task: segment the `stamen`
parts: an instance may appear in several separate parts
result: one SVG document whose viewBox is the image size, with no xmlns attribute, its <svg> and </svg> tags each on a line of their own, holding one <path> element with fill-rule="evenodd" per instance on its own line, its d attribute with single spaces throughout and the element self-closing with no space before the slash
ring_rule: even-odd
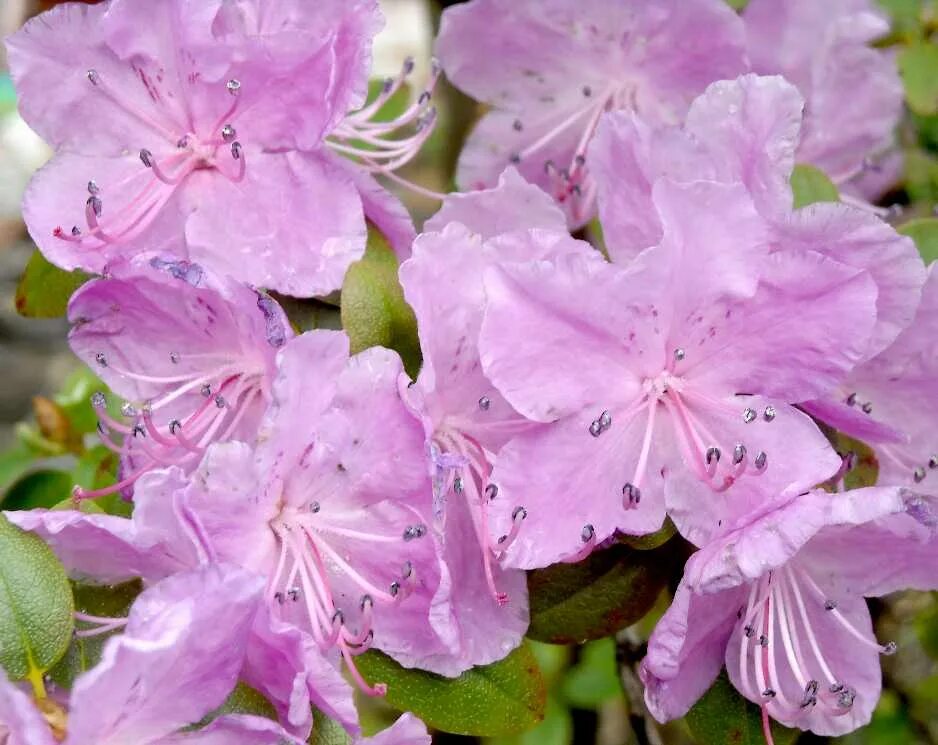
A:
<svg viewBox="0 0 938 745">
<path fill-rule="evenodd" d="M 527 512 L 525 508 L 521 506 L 516 506 L 512 513 L 512 524 L 509 533 L 500 537 L 497 542 L 499 550 L 503 552 L 507 550 L 516 538 L 520 530 L 521 525 L 527 516 Z"/>
<path fill-rule="evenodd" d="M 591 554 L 596 544 L 596 536 L 594 527 L 590 524 L 586 524 L 581 531 L 581 540 L 583 544 L 575 553 L 563 559 L 563 563 L 576 563 L 584 559 Z"/>
</svg>

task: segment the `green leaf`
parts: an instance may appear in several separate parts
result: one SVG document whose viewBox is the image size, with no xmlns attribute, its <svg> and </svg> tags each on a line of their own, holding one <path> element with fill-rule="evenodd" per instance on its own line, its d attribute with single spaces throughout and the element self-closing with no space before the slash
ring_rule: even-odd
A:
<svg viewBox="0 0 938 745">
<path fill-rule="evenodd" d="M 553 694 L 548 696 L 544 720 L 533 728 L 520 734 L 486 739 L 487 745 L 568 745 L 573 742 L 573 723 L 572 716 L 568 708 Z"/>
<path fill-rule="evenodd" d="M 671 563 L 670 547 L 649 551 L 634 550 L 623 545 L 595 552 L 578 564 L 559 564 L 528 573 L 528 584 L 531 621 L 527 635 L 533 639 L 554 643 L 578 643 L 607 636 L 638 621 L 654 604 L 667 579 Z"/>
<path fill-rule="evenodd" d="M 2 500 L 8 489 L 31 471 L 42 467 L 36 451 L 18 439 L 13 446 L 0 454 L 0 500 Z"/>
<path fill-rule="evenodd" d="M 839 194 L 837 188 L 824 172 L 813 166 L 805 164 L 796 164 L 791 176 L 791 184 L 794 195 L 794 205 L 796 209 L 818 202 L 835 202 L 839 200 Z"/>
<path fill-rule="evenodd" d="M 49 263 L 37 249 L 29 260 L 16 290 L 15 301 L 17 312 L 23 316 L 37 318 L 56 318 L 64 316 L 69 299 L 74 291 L 89 279 L 89 275 L 79 271 L 67 272 Z"/>
<path fill-rule="evenodd" d="M 313 712 L 314 723 L 312 732 L 308 740 L 309 745 L 350 745 L 351 739 L 347 732 L 341 725 L 330 718 L 314 707 Z"/>
<path fill-rule="evenodd" d="M 41 470 L 27 475 L 14 484 L 8 491 L 2 503 L 3 510 L 24 510 L 38 508 L 52 508 L 62 501 L 70 497 L 74 483 L 71 476 L 68 472 L 59 470 Z"/>
<path fill-rule="evenodd" d="M 909 221 L 898 228 L 898 232 L 911 238 L 915 243 L 926 265 L 938 258 L 938 218 L 922 218 Z"/>
<path fill-rule="evenodd" d="M 349 335 L 352 354 L 373 346 L 383 346 L 397 351 L 401 356 L 408 373 L 414 378 L 419 369 L 421 357 L 414 313 L 405 300 L 398 278 L 398 259 L 385 239 L 374 227 L 369 226 L 367 250 L 364 257 L 349 268 L 344 281 L 341 298 L 341 314 L 342 326 Z"/>
<path fill-rule="evenodd" d="M 489 736 L 513 734 L 530 729 L 543 719 L 546 702 L 546 687 L 535 658 L 527 646 L 521 646 L 502 660 L 487 666 L 472 668 L 457 678 L 447 678 L 420 670 L 403 668 L 382 652 L 372 651 L 356 658 L 356 664 L 369 683 L 387 683 L 386 701 L 393 707 L 412 712 L 430 727 L 455 734 Z"/>
<path fill-rule="evenodd" d="M 108 388 L 97 376 L 85 367 L 81 366 L 75 369 L 68 377 L 60 390 L 53 398 L 69 420 L 72 431 L 83 434 L 95 432 L 98 424 L 98 416 L 91 403 L 91 396 L 98 391 L 108 393 Z M 107 395 L 108 411 L 116 419 L 120 412 L 121 401 L 117 396 Z"/>
<path fill-rule="evenodd" d="M 919 42 L 910 45 L 901 50 L 898 56 L 898 65 L 905 89 L 906 100 L 912 111 L 918 114 L 926 115 L 938 113 L 938 46 L 929 43 Z"/>
<path fill-rule="evenodd" d="M 723 671 L 713 685 L 686 715 L 686 721 L 698 745 L 765 745 L 760 708 L 740 696 Z M 798 731 L 782 727 L 773 721 L 771 729 L 775 745 L 790 745 L 798 736 Z"/>
<path fill-rule="evenodd" d="M 842 454 L 853 453 L 856 459 L 855 465 L 844 475 L 844 487 L 849 490 L 873 486 L 877 483 L 879 472 L 879 462 L 872 448 L 861 441 L 836 431 L 831 439 L 833 446 L 837 452 Z"/>
<path fill-rule="evenodd" d="M 564 698 L 571 706 L 583 709 L 598 709 L 601 704 L 623 694 L 616 658 L 616 647 L 614 639 L 606 638 L 585 644 L 582 648 L 579 663 L 570 669 L 563 684 L 562 690 Z"/>
<path fill-rule="evenodd" d="M 43 691 L 42 675 L 62 657 L 68 647 L 74 626 L 74 602 L 68 579 L 62 566 L 48 547 L 40 538 L 15 527 L 4 517 L 0 515 L 0 663 L 10 678 L 16 680 L 29 678 L 38 694 Z"/>
<path fill-rule="evenodd" d="M 133 580 L 128 582 L 110 586 L 100 585 L 89 585 L 72 582 L 72 589 L 76 611 L 101 617 L 126 617 L 133 602 L 142 590 L 141 580 Z M 74 637 L 71 642 L 65 655 L 49 672 L 50 678 L 58 685 L 66 689 L 70 689 L 78 675 L 92 668 L 99 662 L 104 645 L 108 638 L 115 633 L 120 633 L 120 629 L 90 637 Z M 94 628 L 92 626 L 77 622 L 78 627 Z"/>
<path fill-rule="evenodd" d="M 633 548 L 640 550 L 650 550 L 658 548 L 668 542 L 677 532 L 676 527 L 669 517 L 666 517 L 663 526 L 656 532 L 642 536 L 634 536 L 623 534 L 619 537 L 619 541 Z"/>
</svg>

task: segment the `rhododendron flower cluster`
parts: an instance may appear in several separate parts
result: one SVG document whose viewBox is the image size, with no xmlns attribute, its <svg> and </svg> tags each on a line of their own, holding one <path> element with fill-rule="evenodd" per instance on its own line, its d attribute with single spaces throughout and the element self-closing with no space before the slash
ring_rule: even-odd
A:
<svg viewBox="0 0 938 745">
<path fill-rule="evenodd" d="M 932 487 L 938 467 L 938 283 L 911 239 L 899 234 L 872 205 L 900 116 L 901 86 L 892 56 L 868 45 L 889 26 L 867 1 L 752 0 L 740 15 L 721 0 L 471 0 L 444 11 L 429 82 L 390 120 L 384 106 L 407 91 L 415 62 L 367 93 L 371 42 L 383 23 L 376 0 L 106 0 L 93 5 L 65 3 L 31 20 L 6 42 L 22 116 L 56 151 L 28 188 L 22 211 L 31 237 L 51 265 L 92 275 L 68 300 L 70 348 L 107 386 L 92 396 L 99 440 L 119 464 L 108 484 L 75 487 L 65 508 L 6 511 L 6 519 L 50 547 L 72 579 L 86 585 L 143 584 L 126 617 L 75 612 L 79 638 L 107 636 L 98 662 L 52 693 L 0 677 L 0 731 L 12 743 L 302 743 L 324 715 L 358 742 L 426 744 L 427 727 L 410 712 L 372 739 L 364 737 L 355 692 L 423 712 L 364 662 L 380 650 L 397 668 L 442 684 L 517 653 L 533 620 L 527 573 L 639 539 L 680 543 L 687 566 L 639 666 L 647 710 L 660 723 L 685 715 L 725 668 L 733 687 L 760 710 L 768 742 L 771 721 L 823 735 L 843 734 L 869 722 L 881 689 L 880 657 L 897 646 L 877 637 L 864 599 L 903 589 L 938 590 L 938 507 Z M 345 330 L 310 329 L 289 315 L 283 296 L 324 298 L 342 287 L 348 268 L 364 256 L 369 233 L 383 235 L 395 255 L 399 288 L 413 315 L 421 363 L 411 376 L 397 349 L 358 346 Z M 395 172 L 416 156 L 437 124 L 431 91 L 441 75 L 488 107 L 458 159 L 457 185 L 418 232 L 390 185 L 433 195 Z M 823 169 L 850 197 L 796 209 L 791 183 L 796 161 Z M 856 454 L 837 451 L 841 435 L 868 443 L 879 464 L 877 483 L 847 489 Z M 217 711 L 240 681 L 267 700 L 270 716 Z"/>
</svg>

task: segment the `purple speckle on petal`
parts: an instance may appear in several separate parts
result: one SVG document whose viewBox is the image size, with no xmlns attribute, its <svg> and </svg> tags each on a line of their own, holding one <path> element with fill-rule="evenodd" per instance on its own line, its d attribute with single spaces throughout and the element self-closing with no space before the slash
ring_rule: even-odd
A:
<svg viewBox="0 0 938 745">
<path fill-rule="evenodd" d="M 286 331 L 281 320 L 276 303 L 268 296 L 258 293 L 257 301 L 257 305 L 264 316 L 266 323 L 266 338 L 269 344 L 276 348 L 283 346 L 286 340 Z"/>
<path fill-rule="evenodd" d="M 200 285 L 204 276 L 204 270 L 197 264 L 184 260 L 166 260 L 155 256 L 150 262 L 151 266 L 158 270 L 166 272 L 175 278 L 182 280 L 195 287 Z"/>
</svg>

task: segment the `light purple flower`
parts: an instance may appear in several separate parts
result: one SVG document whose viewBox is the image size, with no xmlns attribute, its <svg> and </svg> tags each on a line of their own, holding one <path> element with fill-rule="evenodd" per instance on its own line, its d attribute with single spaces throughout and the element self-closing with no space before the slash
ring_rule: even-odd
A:
<svg viewBox="0 0 938 745">
<path fill-rule="evenodd" d="M 871 445 L 876 453 L 879 466 L 878 484 L 891 486 L 908 485 L 935 493 L 935 472 L 938 467 L 938 442 L 934 434 L 938 412 L 938 271 L 931 265 L 915 319 L 886 350 L 856 368 L 832 395 L 821 401 L 813 401 L 805 407 L 813 415 L 841 431 Z"/>
<path fill-rule="evenodd" d="M 98 490 L 76 489 L 76 498 L 93 497 L 119 490 L 128 491 L 144 472 L 174 464 L 193 470 L 209 443 L 231 439 L 252 442 L 270 399 L 276 353 L 293 335 L 285 314 L 274 300 L 234 281 L 211 274 L 195 264 L 159 255 L 115 265 L 107 278 L 94 280 L 81 287 L 70 300 L 68 314 L 73 326 L 69 339 L 72 350 L 124 400 L 120 421 L 107 412 L 104 393 L 96 393 L 92 400 L 100 420 L 99 432 L 103 442 L 121 455 L 121 477 L 117 484 Z"/>
<path fill-rule="evenodd" d="M 528 180 L 541 186 L 566 208 L 572 226 L 590 220 L 595 210 L 595 186 L 584 168 L 586 149 L 604 110 L 631 109 L 660 122 L 679 122 L 693 98 L 714 80 L 733 77 L 747 70 L 744 31 L 740 19 L 720 0 L 672 0 L 650 3 L 639 0 L 548 0 L 476 0 L 445 10 L 436 49 L 448 77 L 463 91 L 494 108 L 477 126 L 460 158 L 458 181 L 464 190 L 493 186 L 498 176 L 509 163 L 514 163 Z"/>
<path fill-rule="evenodd" d="M 400 275 L 406 298 L 417 316 L 423 362 L 417 381 L 401 394 L 423 425 L 433 492 L 434 526 L 441 532 L 446 572 L 437 603 L 449 602 L 453 616 L 434 614 L 434 623 L 440 635 L 461 650 L 450 669 L 454 673 L 469 666 L 494 662 L 520 643 L 528 623 L 526 580 L 523 572 L 500 570 L 497 560 L 501 548 L 490 534 L 488 505 L 496 489 L 488 483 L 496 453 L 513 436 L 531 428 L 532 423 L 513 410 L 482 372 L 478 354 L 478 335 L 485 305 L 483 277 L 486 268 L 504 262 L 529 261 L 564 253 L 595 253 L 591 246 L 568 237 L 564 216 L 547 195 L 509 168 L 495 189 L 450 195 L 414 244 L 413 256 L 401 266 Z"/>
<path fill-rule="evenodd" d="M 175 467 L 147 473 L 137 482 L 133 519 L 43 511 L 9 513 L 11 521 L 42 536 L 74 574 L 121 577 L 122 568 L 111 565 L 109 553 L 91 551 L 91 546 L 118 546 L 113 555 L 138 563 L 152 573 L 181 564 L 227 561 L 249 569 L 266 578 L 264 605 L 249 650 L 246 680 L 271 698 L 286 723 L 309 731 L 309 698 L 355 733 L 358 727 L 349 686 L 336 670 L 343 658 L 353 678 L 367 693 L 382 693 L 383 685 L 369 686 L 358 674 L 353 658 L 374 644 L 406 665 L 431 665 L 435 657 L 450 654 L 430 625 L 431 606 L 440 582 L 436 543 L 427 526 L 430 492 L 423 453 L 423 431 L 397 395 L 403 368 L 395 353 L 377 347 L 348 359 L 348 338 L 341 332 L 317 331 L 295 338 L 280 351 L 272 403 L 259 434 L 256 451 L 241 441 L 214 444 L 192 475 Z"/>
<path fill-rule="evenodd" d="M 769 229 L 772 252 L 809 250 L 868 271 L 877 284 L 877 324 L 865 356 L 871 356 L 884 349 L 913 318 L 924 279 L 924 266 L 913 242 L 868 211 L 843 204 L 819 203 L 794 211 L 790 179 L 800 141 L 803 100 L 797 89 L 780 77 L 747 76 L 715 83 L 693 102 L 682 126 L 661 126 L 626 111 L 605 116 L 589 153 L 590 170 L 599 186 L 599 208 L 608 249 L 614 261 L 626 262 L 660 240 L 663 227 L 651 201 L 653 183 L 663 176 L 687 183 L 700 179 L 745 184 Z"/>
<path fill-rule="evenodd" d="M 384 172 L 412 156 L 431 130 L 426 96 L 395 127 L 418 123 L 422 131 L 399 140 L 389 125 L 372 122 L 373 107 L 349 114 L 364 101 L 371 40 L 382 24 L 375 0 L 317 2 L 253 0 L 235 5 L 216 0 L 195 4 L 179 1 L 113 0 L 93 6 L 68 2 L 30 21 L 6 43 L 23 116 L 57 151 L 52 161 L 37 174 L 25 197 L 24 216 L 32 235 L 47 257 L 59 266 L 100 272 L 111 260 L 151 249 L 167 250 L 244 281 L 296 295 L 324 294 L 339 287 L 347 267 L 364 253 L 365 214 L 392 197 L 376 197 L 366 172 L 352 178 L 336 152 L 363 159 L 354 142 L 366 137 L 376 141 L 364 171 Z M 397 210 L 395 232 L 410 232 L 409 219 Z"/>
<path fill-rule="evenodd" d="M 777 509 L 753 513 L 748 521 L 690 558 L 671 606 L 653 631 L 641 672 L 650 711 L 660 722 L 682 716 L 713 682 L 724 662 L 731 681 L 745 697 L 765 708 L 779 722 L 825 735 L 841 735 L 867 723 L 879 697 L 881 682 L 879 655 L 894 652 L 895 644 L 877 642 L 864 599 L 907 588 L 925 590 L 938 588 L 938 540 L 934 522 L 929 526 L 917 519 L 916 507 L 921 500 L 903 489 L 869 488 L 834 494 L 818 490 L 796 497 Z"/>
<path fill-rule="evenodd" d="M 881 9 L 872 0 L 837 0 L 820 4 L 811 0 L 751 0 L 742 13 L 753 71 L 760 74 L 781 74 L 798 88 L 806 102 L 804 129 L 796 156 L 799 162 L 812 164 L 822 169 L 838 184 L 845 184 L 865 171 L 877 171 L 889 150 L 895 147 L 895 132 L 903 109 L 903 87 L 892 51 L 871 48 L 869 43 L 889 32 L 889 24 Z"/>
<path fill-rule="evenodd" d="M 142 593 L 133 604 L 123 632 L 107 640 L 99 664 L 77 678 L 67 700 L 67 735 L 64 745 L 116 745 L 129 742 L 141 745 L 240 743 L 259 745 L 299 742 L 271 721 L 251 716 L 222 716 L 201 730 L 180 731 L 199 721 L 221 705 L 235 685 L 243 662 L 245 644 L 261 599 L 262 586 L 259 578 L 229 565 L 214 565 L 168 578 Z M 52 745 L 57 741 L 42 716 L 28 697 L 0 674 L 0 706 L 12 745 Z"/>
<path fill-rule="evenodd" d="M 641 253 L 627 268 L 582 255 L 489 269 L 485 281 L 488 302 L 480 336 L 482 369 L 514 409 L 544 426 L 515 438 L 500 451 L 492 478 L 500 493 L 490 506 L 494 536 L 508 533 L 515 538 L 504 556 L 507 566 L 530 568 L 579 557 L 616 532 L 643 534 L 659 529 L 667 509 L 686 538 L 701 546 L 722 529 L 721 522 L 741 509 L 736 500 L 758 493 L 800 492 L 832 476 L 840 461 L 811 420 L 790 405 L 835 387 L 864 353 L 875 321 L 876 288 L 867 273 L 807 250 L 770 253 L 769 232 L 743 185 L 697 182 L 683 185 L 661 178 L 652 186 L 653 203 L 664 231 L 660 244 Z M 692 473 L 690 492 L 682 488 L 684 471 Z"/>
</svg>

